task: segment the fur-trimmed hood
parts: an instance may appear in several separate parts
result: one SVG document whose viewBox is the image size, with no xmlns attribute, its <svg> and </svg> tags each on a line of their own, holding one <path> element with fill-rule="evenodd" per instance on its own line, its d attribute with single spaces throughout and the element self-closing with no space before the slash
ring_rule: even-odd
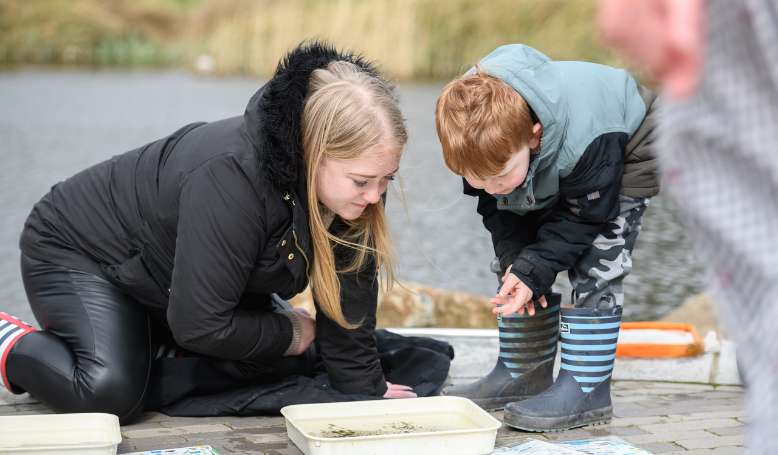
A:
<svg viewBox="0 0 778 455">
<path fill-rule="evenodd" d="M 302 138 L 302 118 L 310 76 L 314 70 L 326 67 L 331 61 L 346 61 L 354 64 L 374 75 L 379 75 L 373 64 L 361 57 L 352 53 L 338 51 L 330 44 L 318 41 L 303 43 L 290 52 L 280 61 L 273 77 L 253 95 L 248 104 L 244 116 L 246 129 L 258 155 L 260 172 L 264 173 L 275 187 L 283 191 L 296 188 L 305 182 L 299 180 L 304 174 Z"/>
</svg>

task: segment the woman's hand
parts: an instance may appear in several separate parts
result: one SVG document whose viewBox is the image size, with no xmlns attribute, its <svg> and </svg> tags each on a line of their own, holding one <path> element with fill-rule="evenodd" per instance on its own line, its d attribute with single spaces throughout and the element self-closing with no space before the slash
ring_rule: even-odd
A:
<svg viewBox="0 0 778 455">
<path fill-rule="evenodd" d="M 299 320 L 301 330 L 300 333 L 300 343 L 296 350 L 287 354 L 293 356 L 300 355 L 307 350 L 315 338 L 316 330 L 316 320 L 310 316 L 310 314 L 303 308 L 295 308 L 292 310 L 296 313 L 295 317 Z"/>
<path fill-rule="evenodd" d="M 416 398 L 417 394 L 413 392 L 412 388 L 404 385 L 394 384 L 387 381 L 387 390 L 383 397 L 386 398 Z"/>
</svg>

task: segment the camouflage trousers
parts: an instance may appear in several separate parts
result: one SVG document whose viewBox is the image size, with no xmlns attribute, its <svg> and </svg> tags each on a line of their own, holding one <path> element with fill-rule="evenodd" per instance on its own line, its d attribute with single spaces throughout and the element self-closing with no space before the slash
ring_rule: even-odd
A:
<svg viewBox="0 0 778 455">
<path fill-rule="evenodd" d="M 621 195 L 619 215 L 608 223 L 602 232 L 597 236 L 589 249 L 584 252 L 572 269 L 567 272 L 572 288 L 571 301 L 576 308 L 598 308 L 607 309 L 617 306 L 622 307 L 624 302 L 623 281 L 632 269 L 632 252 L 642 225 L 642 218 L 651 198 L 637 198 Z"/>
<path fill-rule="evenodd" d="M 591 247 L 583 253 L 575 265 L 567 272 L 572 289 L 571 302 L 576 307 L 609 309 L 615 306 L 622 306 L 624 301 L 623 280 L 632 271 L 632 252 L 642 224 L 642 218 L 651 198 L 637 198 L 621 195 L 619 215 L 608 223 L 600 234 L 594 240 Z M 491 270 L 501 276 L 499 261 L 495 258 L 491 265 Z"/>
</svg>

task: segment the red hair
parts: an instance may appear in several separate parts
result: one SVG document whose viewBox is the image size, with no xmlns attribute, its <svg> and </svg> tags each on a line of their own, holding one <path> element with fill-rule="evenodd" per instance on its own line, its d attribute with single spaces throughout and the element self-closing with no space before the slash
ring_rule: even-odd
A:
<svg viewBox="0 0 778 455">
<path fill-rule="evenodd" d="M 477 68 L 477 74 L 458 78 L 446 85 L 437 101 L 436 110 L 436 125 L 437 133 L 443 149 L 444 161 L 451 171 L 462 176 L 468 174 L 481 178 L 497 175 L 517 149 L 529 143 L 533 134 L 532 128 L 534 123 L 529 106 L 519 93 L 507 84 L 496 78 L 483 73 Z"/>
</svg>

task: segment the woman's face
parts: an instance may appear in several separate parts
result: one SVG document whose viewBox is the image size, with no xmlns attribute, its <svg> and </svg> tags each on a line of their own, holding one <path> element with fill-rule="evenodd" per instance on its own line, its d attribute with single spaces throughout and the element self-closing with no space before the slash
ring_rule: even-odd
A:
<svg viewBox="0 0 778 455">
<path fill-rule="evenodd" d="M 325 157 L 319 166 L 316 190 L 319 202 L 346 221 L 358 218 L 369 204 L 379 203 L 384 192 L 398 170 L 401 153 L 397 148 L 380 145 L 363 153 L 356 159 L 345 160 Z"/>
</svg>

